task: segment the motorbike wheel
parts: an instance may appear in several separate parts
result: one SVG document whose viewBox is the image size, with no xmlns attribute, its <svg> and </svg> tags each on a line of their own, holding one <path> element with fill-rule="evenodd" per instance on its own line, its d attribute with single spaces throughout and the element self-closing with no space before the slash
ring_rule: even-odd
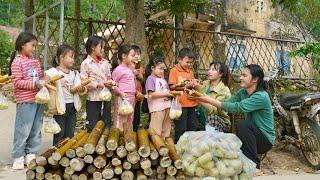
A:
<svg viewBox="0 0 320 180">
<path fill-rule="evenodd" d="M 317 122 L 314 121 L 309 119 L 305 119 L 303 120 L 302 120 L 300 125 L 301 129 L 302 147 L 302 152 L 305 157 L 310 165 L 314 168 L 318 170 L 320 169 L 320 127 Z"/>
</svg>

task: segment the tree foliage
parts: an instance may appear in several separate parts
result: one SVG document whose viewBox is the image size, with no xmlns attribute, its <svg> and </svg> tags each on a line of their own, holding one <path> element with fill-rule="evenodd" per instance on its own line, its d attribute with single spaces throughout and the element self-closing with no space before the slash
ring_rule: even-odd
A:
<svg viewBox="0 0 320 180">
<path fill-rule="evenodd" d="M 1 48 L 0 55 L 0 69 L 3 69 L 8 68 L 8 59 L 10 56 L 11 52 L 13 49 L 13 44 L 8 36 L 4 31 L 0 30 L 0 40 L 1 38 L 0 45 L 0 50 Z"/>
</svg>

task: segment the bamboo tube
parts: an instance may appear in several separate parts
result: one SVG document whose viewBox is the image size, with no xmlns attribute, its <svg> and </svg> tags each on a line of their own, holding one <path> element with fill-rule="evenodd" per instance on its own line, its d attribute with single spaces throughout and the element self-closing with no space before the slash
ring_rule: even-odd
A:
<svg viewBox="0 0 320 180">
<path fill-rule="evenodd" d="M 165 174 L 158 174 L 157 177 L 157 179 L 165 179 L 166 178 Z"/>
<path fill-rule="evenodd" d="M 140 164 L 142 169 L 147 169 L 151 167 L 151 161 L 147 158 L 141 158 L 140 160 Z"/>
<path fill-rule="evenodd" d="M 46 88 L 53 91 L 57 91 L 57 88 L 54 86 L 50 84 L 46 83 L 45 86 Z"/>
<path fill-rule="evenodd" d="M 125 147 L 129 152 L 134 151 L 137 149 L 137 133 L 132 131 L 132 125 L 128 123 L 124 123 L 123 125 L 124 131 L 123 131 L 124 133 Z"/>
<path fill-rule="evenodd" d="M 150 168 L 145 169 L 143 170 L 145 175 L 150 176 L 153 174 L 153 170 Z"/>
<path fill-rule="evenodd" d="M 75 94 L 76 93 L 80 93 L 82 89 L 85 89 L 83 88 L 91 82 L 90 79 L 84 79 L 81 83 L 81 85 L 74 87 L 71 89 L 70 90 L 71 93 Z"/>
<path fill-rule="evenodd" d="M 66 155 L 67 157 L 71 159 L 75 157 L 76 157 L 76 150 L 78 147 L 82 147 L 87 140 L 88 136 L 89 138 L 89 133 L 86 132 L 84 136 L 75 144 L 69 149 L 67 150 Z"/>
<path fill-rule="evenodd" d="M 187 89 L 184 90 L 190 95 L 195 97 L 199 97 L 203 96 L 203 94 L 195 90 Z"/>
<path fill-rule="evenodd" d="M 71 180 L 71 178 L 72 174 L 70 174 L 64 173 L 63 175 L 63 179 L 66 180 Z"/>
<path fill-rule="evenodd" d="M 47 179 L 53 179 L 53 175 L 51 170 L 50 172 L 46 172 L 45 175 L 45 179 L 49 180 Z"/>
<path fill-rule="evenodd" d="M 123 169 L 128 170 L 130 170 L 132 166 L 131 167 L 131 163 L 126 160 L 125 159 L 123 163 L 122 166 L 123 164 Z"/>
<path fill-rule="evenodd" d="M 69 166 L 70 162 L 69 158 L 65 157 L 62 157 L 59 162 L 60 165 L 64 167 L 65 167 Z"/>
<path fill-rule="evenodd" d="M 79 180 L 79 176 L 78 173 L 76 173 L 71 176 L 71 180 Z"/>
<path fill-rule="evenodd" d="M 103 169 L 102 174 L 103 178 L 108 179 L 109 179 L 113 178 L 114 174 L 114 171 L 111 163 L 110 163 Z"/>
<path fill-rule="evenodd" d="M 167 175 L 166 178 L 166 180 L 176 180 L 176 177 L 174 176 Z"/>
<path fill-rule="evenodd" d="M 87 180 L 89 175 L 87 172 L 82 172 L 79 176 L 79 180 Z"/>
<path fill-rule="evenodd" d="M 32 169 L 32 170 L 36 168 L 37 166 L 36 159 L 32 159 L 27 165 L 28 169 Z"/>
<path fill-rule="evenodd" d="M 112 162 L 111 160 L 113 166 L 116 166 L 121 165 L 121 159 L 116 155 L 115 154 L 112 158 Z"/>
<path fill-rule="evenodd" d="M 143 129 L 139 129 L 137 133 L 138 135 L 139 148 L 138 152 L 141 157 L 148 157 L 150 154 L 150 149 L 149 145 L 150 143 L 148 134 L 147 130 Z"/>
<path fill-rule="evenodd" d="M 93 174 L 95 172 L 96 168 L 92 163 L 91 166 L 90 164 L 87 168 L 87 172 L 90 174 Z"/>
<path fill-rule="evenodd" d="M 107 150 L 106 153 L 107 158 L 108 157 L 112 157 L 114 155 L 114 151 L 111 150 Z"/>
<path fill-rule="evenodd" d="M 78 157 L 82 158 L 86 156 L 86 153 L 83 147 L 77 147 L 76 149 L 76 153 L 77 157 Z"/>
<path fill-rule="evenodd" d="M 160 166 L 166 168 L 170 166 L 172 162 L 171 158 L 168 156 L 163 156 L 165 157 L 161 157 L 160 160 Z"/>
<path fill-rule="evenodd" d="M 158 152 L 152 143 L 151 141 L 150 144 L 150 159 L 153 160 L 157 160 L 159 156 L 159 153 Z"/>
<path fill-rule="evenodd" d="M 55 75 L 51 77 L 50 78 L 48 82 L 48 83 L 52 84 L 61 79 L 64 78 L 64 75 L 60 74 L 59 75 Z"/>
<path fill-rule="evenodd" d="M 84 167 L 85 163 L 84 162 L 81 158 L 75 158 L 71 159 L 70 163 L 70 167 L 75 171 L 81 171 Z"/>
<path fill-rule="evenodd" d="M 99 155 L 101 155 L 105 153 L 106 149 L 105 145 L 106 143 L 109 132 L 109 129 L 105 128 L 96 146 L 96 153 Z"/>
<path fill-rule="evenodd" d="M 71 176 L 74 172 L 75 172 L 73 168 L 68 166 L 68 168 L 67 166 L 64 170 L 64 174 L 67 174 Z"/>
<path fill-rule="evenodd" d="M 94 173 L 93 174 L 93 179 L 96 180 L 101 180 L 103 177 L 101 172 L 103 171 L 100 169 L 96 169 Z"/>
<path fill-rule="evenodd" d="M 119 175 L 123 172 L 122 165 L 118 165 L 120 166 L 116 166 L 114 169 L 114 171 L 115 175 Z"/>
<path fill-rule="evenodd" d="M 186 178 L 184 173 L 181 169 L 179 170 L 178 170 L 176 175 L 176 179 L 181 180 L 185 180 Z"/>
<path fill-rule="evenodd" d="M 183 165 L 181 160 L 179 156 L 176 151 L 173 139 L 171 138 L 166 138 L 166 143 L 169 150 L 169 155 L 173 162 L 174 162 L 174 166 L 178 169 L 182 169 Z"/>
<path fill-rule="evenodd" d="M 118 146 L 119 139 L 120 135 L 120 129 L 113 127 L 112 126 L 108 137 L 108 138 L 106 146 L 108 150 L 115 151 Z"/>
<path fill-rule="evenodd" d="M 108 158 L 104 155 L 98 155 L 98 157 L 97 155 L 95 159 L 94 157 L 93 165 L 94 163 L 95 167 L 100 168 L 104 168 L 102 167 L 106 166 L 106 158 Z"/>
<path fill-rule="evenodd" d="M 159 166 L 158 166 L 156 170 L 157 172 L 157 174 L 164 174 L 166 172 L 166 168 Z"/>
<path fill-rule="evenodd" d="M 176 175 L 177 171 L 177 169 L 172 165 L 168 167 L 166 172 L 167 172 L 168 175 L 172 176 Z"/>
<path fill-rule="evenodd" d="M 136 164 L 138 161 L 139 163 L 140 157 L 137 151 L 132 151 L 134 152 L 130 152 L 127 156 L 127 160 L 132 164 Z"/>
<path fill-rule="evenodd" d="M 121 177 L 122 180 L 133 180 L 134 178 L 134 174 L 130 171 L 126 170 L 122 172 Z"/>
<path fill-rule="evenodd" d="M 162 138 L 158 135 L 156 133 L 153 129 L 149 129 L 148 131 L 151 137 L 152 142 L 155 147 L 161 156 L 167 156 L 169 152 L 169 150 L 166 146 Z"/>
<path fill-rule="evenodd" d="M 173 91 L 168 92 L 174 96 L 178 96 L 183 94 L 183 91 L 177 91 L 173 90 Z"/>
<path fill-rule="evenodd" d="M 137 180 L 147 180 L 147 176 L 140 170 L 139 170 L 135 172 L 137 173 L 136 174 Z"/>
<path fill-rule="evenodd" d="M 159 160 L 157 159 L 155 160 L 151 160 L 151 165 L 154 166 L 158 165 L 159 164 Z"/>
<path fill-rule="evenodd" d="M 141 166 L 139 162 L 135 164 L 131 164 L 132 168 L 132 169 L 136 170 L 141 169 Z"/>
<path fill-rule="evenodd" d="M 46 170 L 47 169 L 43 166 L 37 166 L 35 170 L 36 170 L 36 173 L 39 173 L 44 174 Z"/>
<path fill-rule="evenodd" d="M 85 144 L 84 145 L 84 149 L 86 152 L 86 154 L 93 154 L 95 151 L 96 146 L 99 140 L 101 135 L 104 130 L 105 124 L 104 122 L 100 120 L 100 121 L 97 122 L 89 136 Z"/>
<path fill-rule="evenodd" d="M 42 173 L 36 173 L 36 179 L 40 180 L 44 179 L 44 174 Z"/>
<path fill-rule="evenodd" d="M 123 158 L 127 155 L 127 151 L 123 145 L 122 145 L 118 147 L 116 151 L 116 154 L 120 157 L 118 158 Z"/>
<path fill-rule="evenodd" d="M 52 173 L 53 179 L 60 180 L 62 179 L 63 175 L 63 170 L 61 169 L 56 169 L 55 171 L 54 169 Z"/>
<path fill-rule="evenodd" d="M 48 158 L 48 163 L 53 166 L 58 164 L 58 161 L 54 160 L 52 157 L 52 156 Z"/>
<path fill-rule="evenodd" d="M 156 179 L 157 177 L 157 173 L 156 169 L 152 168 L 153 173 L 152 174 L 150 177 L 152 179 Z"/>
<path fill-rule="evenodd" d="M 94 160 L 93 156 L 91 155 L 87 155 L 82 159 L 86 162 L 84 163 L 91 164 L 92 164 Z"/>
<path fill-rule="evenodd" d="M 53 153 L 52 154 L 52 158 L 57 161 L 59 161 L 65 154 L 67 150 L 75 144 L 85 135 L 86 131 L 83 131 L 79 133 L 67 142 L 66 144 L 59 148 Z"/>
<path fill-rule="evenodd" d="M 26 176 L 27 180 L 35 179 L 36 174 L 34 170 L 28 169 L 26 172 Z"/>
<path fill-rule="evenodd" d="M 2 75 L 4 76 L 0 76 L 0 83 L 4 83 L 10 79 L 10 76 L 6 75 Z"/>
</svg>

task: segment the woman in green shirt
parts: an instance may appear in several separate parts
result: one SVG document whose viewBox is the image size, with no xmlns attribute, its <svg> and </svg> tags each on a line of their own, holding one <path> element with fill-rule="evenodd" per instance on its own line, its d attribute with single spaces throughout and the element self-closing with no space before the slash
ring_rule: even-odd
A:
<svg viewBox="0 0 320 180">
<path fill-rule="evenodd" d="M 224 100 L 230 98 L 231 94 L 229 88 L 232 79 L 229 70 L 228 66 L 221 62 L 215 61 L 210 64 L 210 68 L 208 72 L 207 80 L 206 80 L 200 85 L 197 88 L 198 91 L 214 99 L 220 100 Z M 229 132 L 231 123 L 230 124 L 230 119 L 226 112 L 220 109 L 218 109 L 214 106 L 210 104 L 200 101 L 199 112 L 199 119 L 202 124 L 208 124 L 213 127 L 219 131 L 224 132 Z"/>
<path fill-rule="evenodd" d="M 263 70 L 259 65 L 251 64 L 244 68 L 240 78 L 240 86 L 243 88 L 238 91 L 236 95 L 224 101 L 217 100 L 207 96 L 196 98 L 198 101 L 208 103 L 223 110 L 237 114 L 241 113 L 245 116 L 244 120 L 237 121 L 236 124 L 237 135 L 243 143 L 241 148 L 244 154 L 257 165 L 257 174 L 261 174 L 260 165 L 260 160 L 257 154 L 263 154 L 270 150 L 273 145 L 275 140 L 274 121 L 272 106 L 268 93 L 267 93 L 265 84 L 263 80 L 264 76 Z"/>
</svg>

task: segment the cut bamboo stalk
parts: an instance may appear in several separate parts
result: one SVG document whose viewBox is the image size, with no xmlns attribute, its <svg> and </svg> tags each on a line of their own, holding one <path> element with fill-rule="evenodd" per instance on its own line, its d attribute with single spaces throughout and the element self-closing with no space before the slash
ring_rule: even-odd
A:
<svg viewBox="0 0 320 180">
<path fill-rule="evenodd" d="M 151 167 L 151 161 L 147 158 L 141 158 L 140 160 L 140 164 L 142 169 L 147 169 Z"/>
<path fill-rule="evenodd" d="M 31 161 L 35 161 L 36 164 L 40 166 L 45 166 L 47 163 L 47 158 L 43 156 L 37 156 L 36 159 L 35 159 Z M 28 166 L 28 167 L 30 170 L 31 168 L 29 168 L 29 165 Z"/>
<path fill-rule="evenodd" d="M 34 159 L 30 161 L 27 165 L 28 169 L 35 169 L 37 166 L 36 159 Z"/>
<path fill-rule="evenodd" d="M 90 174 L 93 174 L 95 172 L 96 168 L 93 164 L 91 166 L 90 164 L 87 168 L 87 172 Z"/>
<path fill-rule="evenodd" d="M 139 162 L 135 164 L 131 164 L 132 168 L 132 169 L 136 170 L 141 169 L 141 166 Z"/>
<path fill-rule="evenodd" d="M 166 180 L 176 180 L 176 177 L 174 176 L 167 175 L 166 178 Z"/>
<path fill-rule="evenodd" d="M 116 153 L 119 157 L 119 158 L 123 158 L 127 155 L 127 151 L 123 145 L 121 145 L 117 148 Z"/>
<path fill-rule="evenodd" d="M 157 159 L 155 160 L 151 160 L 151 165 L 153 166 L 157 166 L 159 164 L 159 160 Z"/>
<path fill-rule="evenodd" d="M 126 170 L 122 172 L 121 177 L 122 180 L 133 180 L 134 178 L 134 174 L 130 171 Z"/>
<path fill-rule="evenodd" d="M 66 167 L 70 165 L 70 161 L 69 158 L 65 157 L 62 157 L 59 162 L 60 165 L 64 167 Z"/>
<path fill-rule="evenodd" d="M 60 74 L 59 75 L 55 75 L 51 77 L 50 78 L 48 82 L 48 83 L 52 84 L 61 79 L 64 78 L 64 75 Z"/>
<path fill-rule="evenodd" d="M 85 164 L 83 160 L 80 158 L 73 158 L 70 162 L 70 168 L 74 170 L 75 171 L 80 171 L 84 168 Z"/>
<path fill-rule="evenodd" d="M 106 146 L 108 150 L 115 151 L 117 149 L 120 135 L 120 130 L 118 128 L 112 127 L 111 128 L 108 138 Z"/>
<path fill-rule="evenodd" d="M 76 149 L 77 147 L 81 147 L 85 144 L 87 140 L 90 135 L 90 133 L 86 132 L 84 136 L 83 134 L 83 136 L 75 145 L 71 146 L 70 150 L 71 149 Z"/>
<path fill-rule="evenodd" d="M 103 169 L 102 174 L 103 178 L 108 179 L 110 179 L 114 177 L 114 171 L 111 163 L 110 163 Z"/>
<path fill-rule="evenodd" d="M 137 180 L 147 180 L 147 176 L 140 170 L 137 170 L 136 174 Z"/>
<path fill-rule="evenodd" d="M 65 173 L 63 175 L 63 179 L 66 180 L 71 180 L 71 177 L 72 175 Z"/>
<path fill-rule="evenodd" d="M 26 172 L 26 176 L 27 180 L 35 179 L 36 174 L 34 170 L 28 169 Z"/>
<path fill-rule="evenodd" d="M 96 157 L 93 162 L 93 164 L 96 166 L 94 167 L 101 168 L 102 168 L 106 166 L 106 158 L 108 158 L 104 155 L 100 155 L 96 156 Z"/>
<path fill-rule="evenodd" d="M 169 167 L 172 163 L 172 161 L 170 157 L 168 156 L 164 156 L 166 157 L 161 157 L 160 160 L 160 166 L 165 168 Z"/>
<path fill-rule="evenodd" d="M 86 152 L 83 147 L 77 147 L 76 149 L 76 153 L 77 157 L 82 158 L 86 156 Z"/>
<path fill-rule="evenodd" d="M 86 162 L 84 163 L 91 164 L 92 164 L 94 160 L 93 156 L 91 155 L 87 155 L 82 159 Z"/>
<path fill-rule="evenodd" d="M 151 138 L 151 140 L 153 144 L 161 156 L 167 156 L 169 152 L 169 150 L 166 146 L 164 140 L 158 135 L 156 133 L 153 129 L 148 129 L 149 134 Z"/>
<path fill-rule="evenodd" d="M 130 152 L 127 156 L 127 159 L 131 164 L 135 164 L 139 162 L 140 158 L 140 157 L 137 151 L 132 151 L 134 152 Z"/>
<path fill-rule="evenodd" d="M 130 170 L 132 166 L 131 163 L 126 160 L 125 159 L 123 163 L 122 166 L 123 164 L 123 169 L 128 170 Z"/>
<path fill-rule="evenodd" d="M 166 168 L 159 166 L 158 166 L 156 170 L 157 172 L 157 174 L 164 174 L 166 172 Z"/>
<path fill-rule="evenodd" d="M 40 180 L 44 179 L 44 174 L 42 173 L 36 173 L 36 179 Z"/>
<path fill-rule="evenodd" d="M 120 166 L 116 166 L 114 169 L 115 176 L 116 175 L 120 175 L 123 171 L 122 165 L 118 165 Z"/>
<path fill-rule="evenodd" d="M 54 86 L 48 83 L 46 83 L 45 86 L 48 90 L 57 91 L 57 88 Z"/>
<path fill-rule="evenodd" d="M 137 133 L 132 130 L 133 129 L 131 124 L 127 123 L 124 123 L 123 126 L 124 131 L 123 131 L 124 133 L 125 147 L 129 152 L 134 151 L 137 149 Z"/>
<path fill-rule="evenodd" d="M 174 162 L 174 166 L 178 169 L 182 169 L 183 165 L 181 159 L 177 153 L 175 147 L 174 142 L 172 138 L 166 138 L 166 143 L 169 150 L 169 155 L 173 162 Z"/>
<path fill-rule="evenodd" d="M 153 170 L 150 168 L 145 169 L 143 170 L 145 175 L 150 176 L 153 174 Z"/>
<path fill-rule="evenodd" d="M 107 150 L 106 153 L 107 158 L 108 157 L 112 157 L 114 155 L 114 151 L 111 150 Z"/>
<path fill-rule="evenodd" d="M 116 155 L 115 154 L 112 158 L 112 162 L 111 160 L 113 166 L 117 166 L 121 165 L 121 159 Z"/>
<path fill-rule="evenodd" d="M 61 175 L 54 174 L 53 176 L 53 180 L 62 180 L 63 176 Z"/>
<path fill-rule="evenodd" d="M 39 173 L 44 174 L 46 170 L 47 169 L 43 166 L 37 166 L 35 170 L 36 170 L 36 173 Z"/>
<path fill-rule="evenodd" d="M 158 174 L 157 177 L 157 179 L 165 179 L 166 177 L 166 175 L 164 174 Z"/>
<path fill-rule="evenodd" d="M 138 136 L 139 148 L 138 152 L 141 157 L 148 157 L 150 154 L 150 145 L 149 145 L 150 143 L 148 134 L 147 130 L 143 129 L 139 129 L 137 133 Z"/>
<path fill-rule="evenodd" d="M 82 147 L 87 140 L 88 136 L 89 138 L 89 133 L 86 133 L 78 142 L 69 149 L 67 150 L 66 155 L 67 157 L 71 159 L 76 157 L 76 156 L 80 157 L 82 156 L 83 158 L 85 155 L 85 153 L 83 147 Z M 79 156 L 76 154 L 76 150 L 77 148 L 81 149 L 77 151 L 79 151 L 79 155 L 81 155 Z"/>
<path fill-rule="evenodd" d="M 67 174 L 71 176 L 75 171 L 74 170 L 72 167 L 69 166 L 64 169 L 64 174 Z M 71 159 L 71 161 L 72 161 L 72 160 Z"/>
<path fill-rule="evenodd" d="M 176 179 L 181 180 L 185 180 L 186 178 L 184 173 L 181 169 L 179 170 L 178 171 L 176 177 Z"/>
<path fill-rule="evenodd" d="M 82 172 L 79 176 L 79 180 L 87 180 L 89 175 L 87 172 Z"/>
<path fill-rule="evenodd" d="M 172 176 L 176 175 L 177 171 L 177 168 L 172 165 L 168 167 L 166 172 L 167 172 L 168 175 Z"/>
<path fill-rule="evenodd" d="M 52 174 L 54 175 L 52 175 L 54 180 L 61 180 L 63 177 L 63 170 L 61 169 L 58 169 L 54 170 Z"/>
<path fill-rule="evenodd" d="M 109 131 L 109 129 L 105 128 L 96 146 L 96 153 L 99 155 L 101 155 L 105 153 L 106 151 L 106 147 L 105 145 L 108 137 Z"/>
<path fill-rule="evenodd" d="M 58 164 L 58 161 L 54 160 L 52 157 L 52 156 L 48 158 L 48 163 L 53 166 Z"/>
<path fill-rule="evenodd" d="M 71 176 L 71 180 L 79 180 L 79 175 L 78 174 L 74 174 Z"/>
<path fill-rule="evenodd" d="M 49 180 L 53 179 L 53 175 L 51 171 L 50 172 L 46 172 L 45 175 L 45 179 L 48 180 L 49 178 Z"/>
<path fill-rule="evenodd" d="M 70 92 L 74 94 L 76 93 L 80 93 L 81 91 L 82 90 L 83 90 L 85 86 L 89 84 L 91 81 L 88 79 L 84 79 L 81 83 L 81 85 L 74 87 L 70 89 Z"/>
<path fill-rule="evenodd" d="M 150 159 L 153 160 L 157 160 L 159 156 L 159 153 L 158 152 L 152 143 L 151 141 L 150 144 Z"/>
<path fill-rule="evenodd" d="M 101 120 L 97 122 L 89 136 L 85 144 L 84 145 L 84 150 L 85 150 L 87 154 L 93 154 L 95 151 L 96 146 L 99 140 L 101 135 L 104 130 L 105 125 L 104 121 L 101 121 Z"/>
<path fill-rule="evenodd" d="M 100 169 L 96 169 L 96 170 L 93 174 L 93 179 L 96 180 L 101 180 L 103 177 L 101 172 L 103 171 Z"/>
</svg>

